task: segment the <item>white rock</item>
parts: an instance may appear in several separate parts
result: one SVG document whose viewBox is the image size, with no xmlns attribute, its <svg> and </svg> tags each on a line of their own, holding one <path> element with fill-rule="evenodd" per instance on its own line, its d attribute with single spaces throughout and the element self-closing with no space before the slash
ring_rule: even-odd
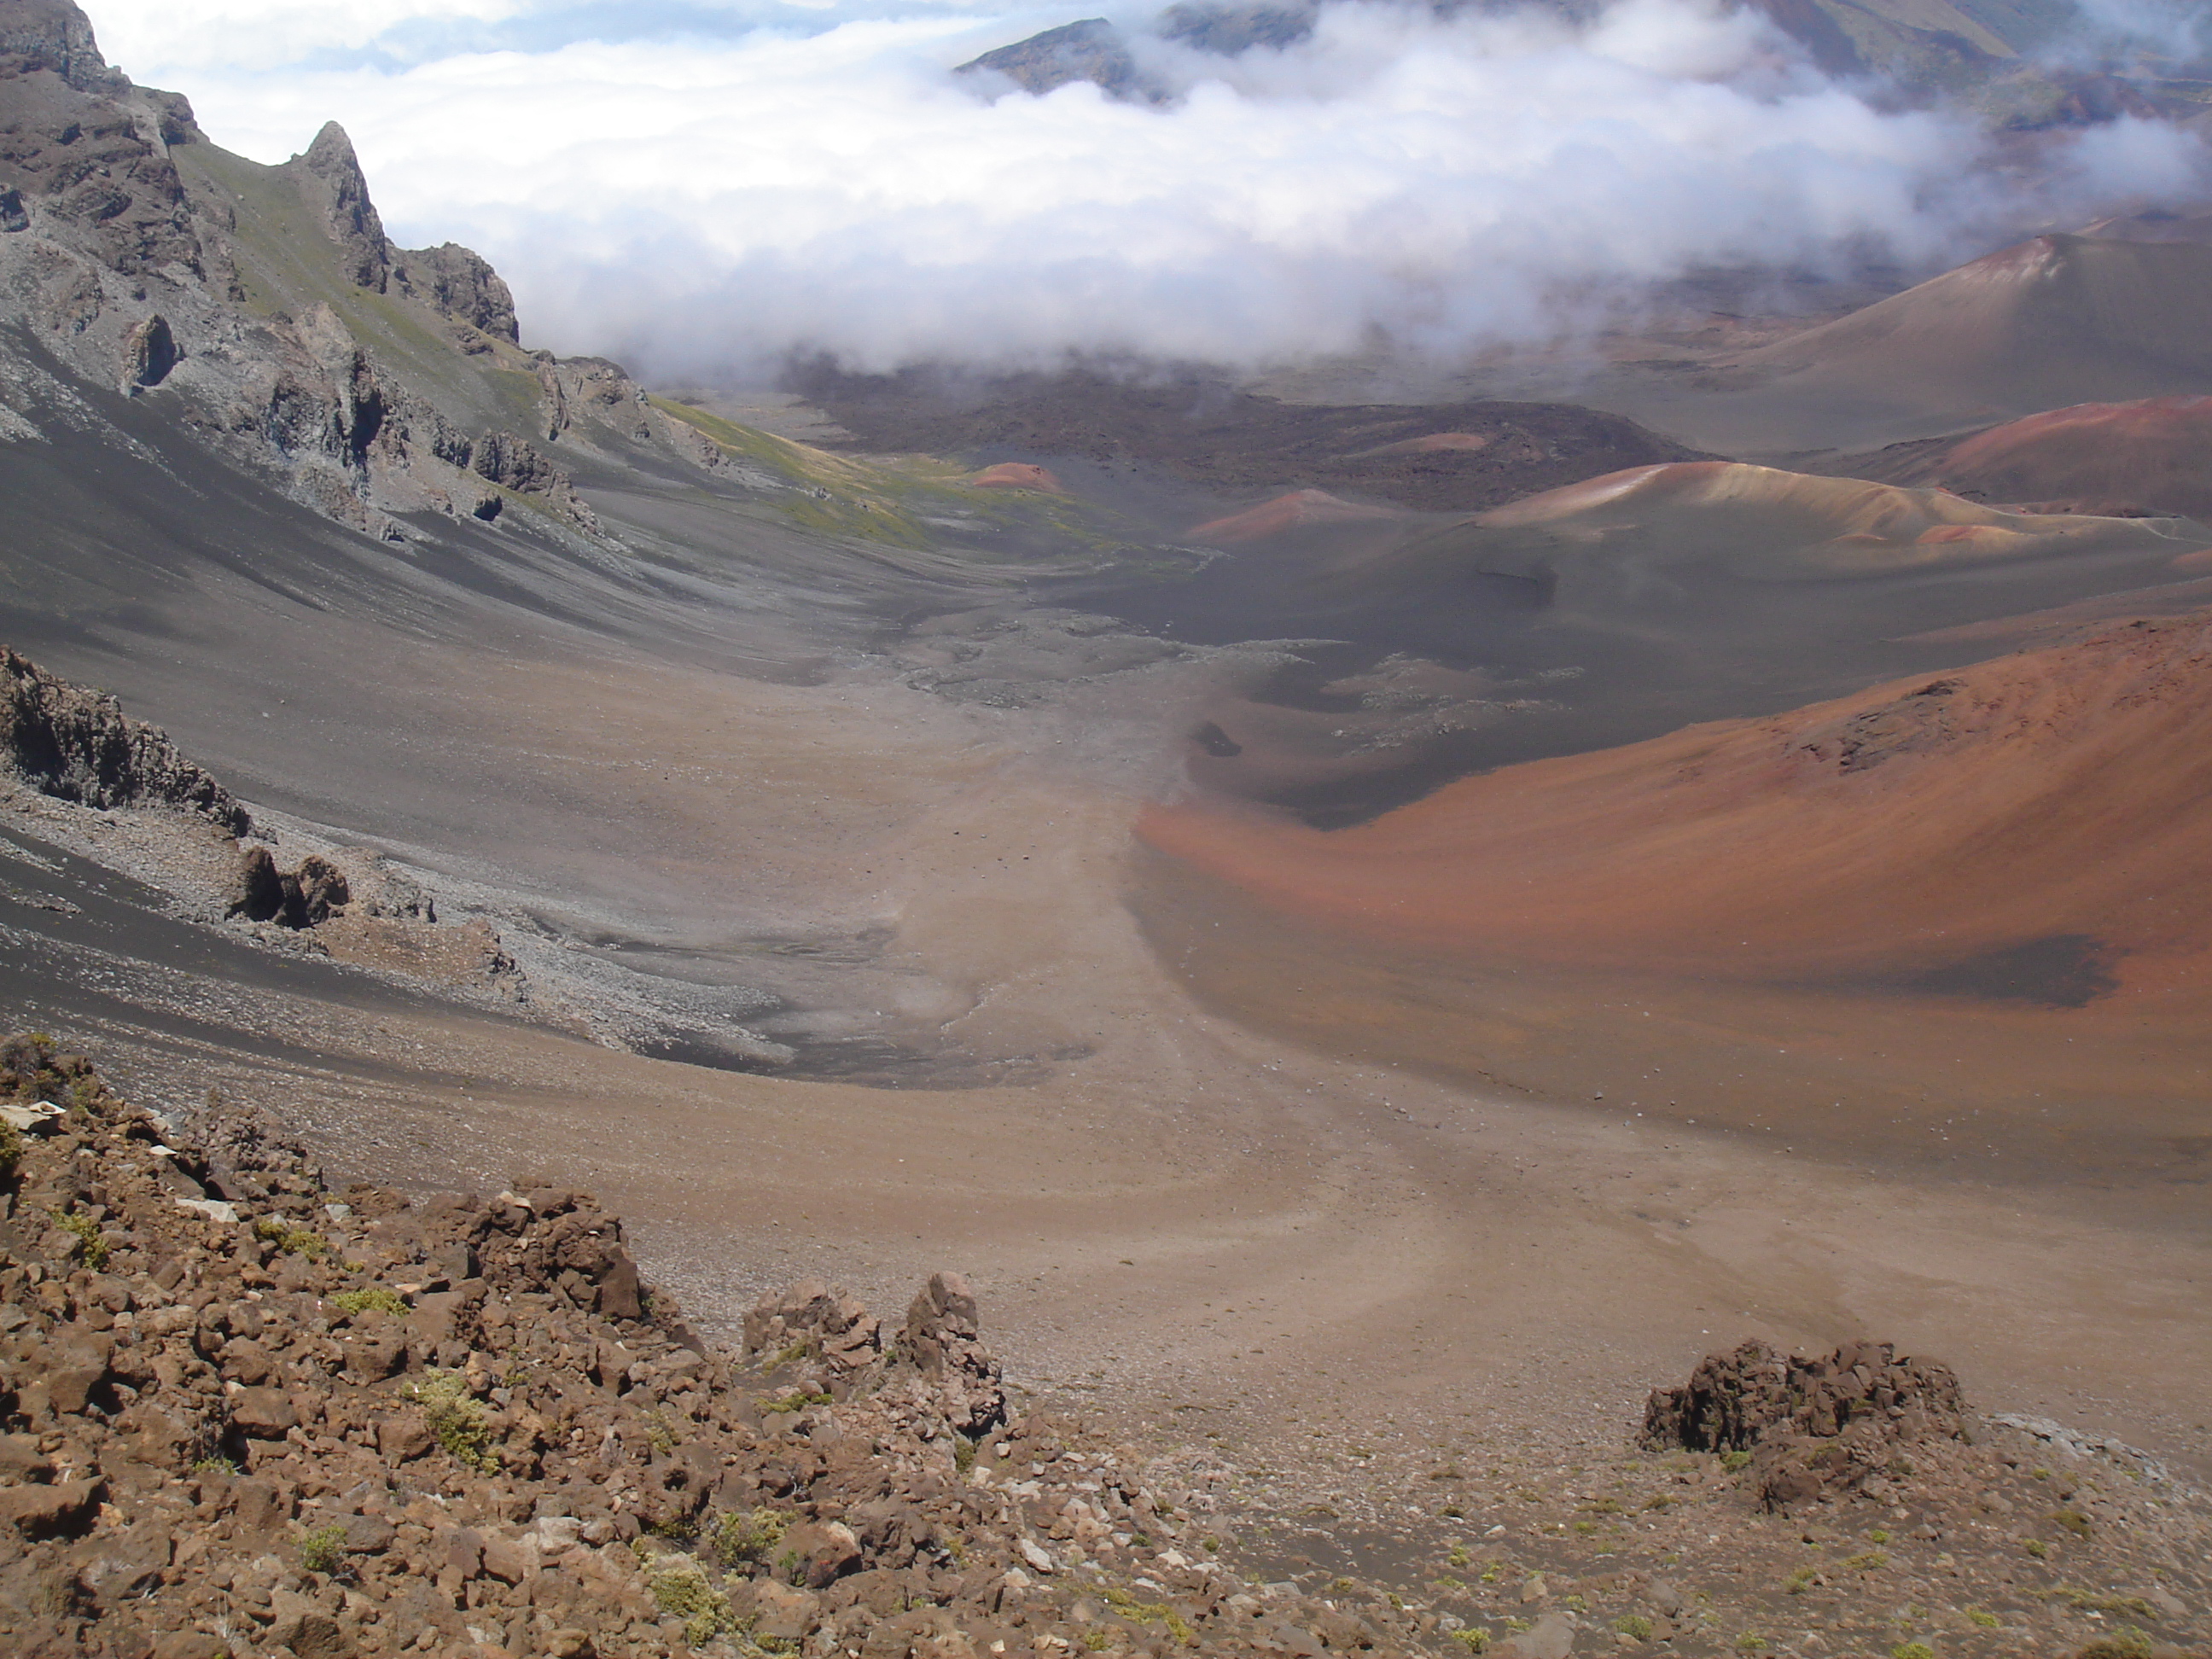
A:
<svg viewBox="0 0 2212 1659">
<path fill-rule="evenodd" d="M 26 1104 L 0 1103 L 0 1121 L 4 1121 L 21 1132 L 43 1134 L 50 1132 L 62 1115 L 62 1109 L 52 1103 L 38 1102 Z"/>
<path fill-rule="evenodd" d="M 1017 1540 L 1018 1553 L 1034 1569 L 1040 1573 L 1051 1574 L 1056 1570 L 1053 1558 L 1033 1540 L 1024 1538 Z"/>
<path fill-rule="evenodd" d="M 178 1207 L 199 1212 L 219 1223 L 234 1224 L 239 1219 L 236 1206 L 229 1201 L 209 1199 L 196 1200 L 179 1198 L 175 1200 Z"/>
</svg>

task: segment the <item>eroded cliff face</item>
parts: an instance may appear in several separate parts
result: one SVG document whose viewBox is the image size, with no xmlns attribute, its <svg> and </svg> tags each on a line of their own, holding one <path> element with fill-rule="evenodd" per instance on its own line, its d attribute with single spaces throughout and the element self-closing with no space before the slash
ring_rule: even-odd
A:
<svg viewBox="0 0 2212 1659">
<path fill-rule="evenodd" d="M 351 141 L 333 122 L 288 163 L 264 168 L 210 143 L 182 96 L 140 88 L 103 60 L 84 15 L 64 0 L 0 3 L 0 293 L 17 323 L 0 345 L 0 439 L 34 441 L 57 426 L 100 426 L 100 392 L 151 398 L 217 453 L 337 522 L 388 542 L 409 541 L 439 515 L 549 538 L 584 550 L 605 538 L 572 484 L 573 465 L 540 447 L 556 441 L 574 458 L 716 468 L 695 433 L 655 409 L 620 368 L 592 359 L 574 367 L 522 349 L 512 292 L 487 260 L 458 244 L 406 251 L 390 241 Z"/>
<path fill-rule="evenodd" d="M 166 805 L 198 814 L 232 836 L 244 835 L 252 829 L 250 816 L 214 777 L 183 754 L 161 729 L 126 715 L 114 697 L 52 676 L 12 650 L 0 646 L 0 765 L 44 794 L 94 807 Z"/>
</svg>

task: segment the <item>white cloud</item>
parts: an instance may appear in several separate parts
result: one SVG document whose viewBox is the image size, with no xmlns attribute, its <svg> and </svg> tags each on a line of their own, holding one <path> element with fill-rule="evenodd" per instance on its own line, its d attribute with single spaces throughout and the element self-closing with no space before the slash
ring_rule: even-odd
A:
<svg viewBox="0 0 2212 1659">
<path fill-rule="evenodd" d="M 946 67 L 1060 15 L 812 18 L 720 39 L 696 35 L 439 57 L 406 67 L 261 72 L 251 59 L 178 75 L 217 141 L 275 161 L 336 116 L 356 137 L 387 223 L 404 240 L 463 240 L 495 259 L 515 287 L 529 336 L 564 351 L 605 351 L 660 376 L 769 362 L 790 349 L 825 348 L 871 368 L 931 356 L 1013 362 L 1080 349 L 1259 362 L 1356 347 L 1379 328 L 1423 350 L 1450 350 L 1555 327 L 1560 293 L 1668 277 L 1710 263 L 1817 261 L 1871 241 L 1916 259 L 1981 252 L 1990 223 L 2021 204 L 1981 169 L 1983 139 L 1936 115 L 1885 112 L 1810 74 L 1749 17 L 1685 0 L 1628 0 L 1582 35 L 1540 15 L 1446 21 L 1380 4 L 1333 7 L 1310 44 L 1227 61 L 1154 42 L 1146 61 L 1185 93 L 1163 109 L 1114 102 L 1088 85 L 985 100 Z M 2071 189 L 2178 189 L 2202 149 L 2166 129 L 2136 124 L 2097 135 L 2052 174 Z M 270 8 L 301 15 L 271 32 L 366 28 L 316 8 Z"/>
</svg>

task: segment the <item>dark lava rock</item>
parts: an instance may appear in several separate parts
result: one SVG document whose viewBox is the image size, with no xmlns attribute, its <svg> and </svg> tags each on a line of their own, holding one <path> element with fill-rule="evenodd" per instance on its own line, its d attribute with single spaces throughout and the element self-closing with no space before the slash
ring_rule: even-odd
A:
<svg viewBox="0 0 2212 1659">
<path fill-rule="evenodd" d="M 122 344 L 122 381 L 126 387 L 137 390 L 159 386 L 183 357 L 167 320 L 157 313 L 131 327 Z"/>
<path fill-rule="evenodd" d="M 185 757 L 161 729 L 126 716 L 113 696 L 59 679 L 4 646 L 0 647 L 0 763 L 41 793 L 98 808 L 166 805 L 197 813 L 234 836 L 252 829 L 251 817 L 211 775 Z"/>
<path fill-rule="evenodd" d="M 1761 1500 L 1770 1508 L 1782 1508 L 1858 1482 L 1891 1466 L 1900 1446 L 1933 1439 L 1959 1439 L 1966 1434 L 1964 1397 L 1954 1373 L 1939 1362 L 1897 1354 L 1891 1343 L 1852 1342 L 1819 1357 L 1781 1356 L 1763 1342 L 1751 1340 L 1729 1353 L 1706 1356 L 1683 1387 L 1655 1390 L 1647 1403 L 1642 1443 L 1653 1449 L 1750 1453 Z"/>
<path fill-rule="evenodd" d="M 281 872 L 268 848 L 254 846 L 242 848 L 226 915 L 258 922 L 272 921 L 297 930 L 313 927 L 342 912 L 350 898 L 349 885 L 343 869 L 316 855 L 307 856 L 295 872 Z"/>
</svg>

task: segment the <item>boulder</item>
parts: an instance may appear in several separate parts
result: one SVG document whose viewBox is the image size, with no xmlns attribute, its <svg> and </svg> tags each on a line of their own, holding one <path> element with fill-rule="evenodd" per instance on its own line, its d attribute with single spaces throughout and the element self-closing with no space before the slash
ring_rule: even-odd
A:
<svg viewBox="0 0 2212 1659">
<path fill-rule="evenodd" d="M 1682 1387 L 1655 1390 L 1648 1400 L 1642 1439 L 1647 1448 L 1753 1453 L 1753 1472 L 1763 1503 L 1778 1510 L 1856 1483 L 1890 1462 L 1898 1446 L 1930 1439 L 1956 1439 L 1964 1434 L 1965 1404 L 1956 1376 L 1940 1362 L 1899 1355 L 1888 1343 L 1855 1342 L 1820 1356 L 1781 1356 L 1762 1341 L 1750 1340 L 1730 1353 L 1707 1355 Z"/>
</svg>

